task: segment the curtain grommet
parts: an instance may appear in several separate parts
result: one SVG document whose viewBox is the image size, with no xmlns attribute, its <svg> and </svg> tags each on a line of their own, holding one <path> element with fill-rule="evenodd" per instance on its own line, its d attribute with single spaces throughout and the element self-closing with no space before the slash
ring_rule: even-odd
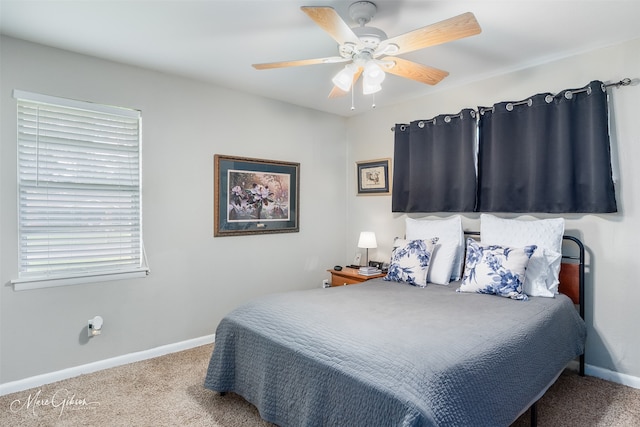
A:
<svg viewBox="0 0 640 427">
<path fill-rule="evenodd" d="M 425 125 L 423 121 L 419 121 L 421 122 L 418 122 L 418 127 L 420 128 L 424 128 Z"/>
<path fill-rule="evenodd" d="M 573 98 L 573 92 L 569 91 L 566 91 L 564 95 L 566 99 L 570 100 L 571 99 Z"/>
<path fill-rule="evenodd" d="M 447 123 L 450 123 L 451 121 L 451 117 L 449 116 L 445 116 L 444 120 L 446 124 Z"/>
<path fill-rule="evenodd" d="M 554 96 L 550 94 L 549 94 L 545 96 L 545 102 L 549 104 L 549 103 L 553 102 L 554 98 Z"/>
<path fill-rule="evenodd" d="M 506 110 L 509 111 L 513 111 L 514 106 L 513 105 L 512 103 L 507 103 L 505 107 Z"/>
</svg>

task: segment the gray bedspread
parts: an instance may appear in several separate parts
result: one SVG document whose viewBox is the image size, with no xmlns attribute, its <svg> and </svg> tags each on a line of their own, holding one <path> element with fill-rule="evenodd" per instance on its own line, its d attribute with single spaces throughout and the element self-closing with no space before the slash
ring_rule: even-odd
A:
<svg viewBox="0 0 640 427">
<path fill-rule="evenodd" d="M 274 294 L 244 304 L 227 315 L 217 327 L 214 349 L 205 379 L 205 387 L 220 392 L 235 392 L 256 406 L 264 419 L 282 426 L 506 426 L 513 422 L 552 381 L 572 359 L 583 353 L 586 332 L 584 324 L 569 299 L 562 295 L 552 298 L 533 297 L 524 302 L 489 295 L 456 293 L 457 282 L 446 286 L 430 285 L 424 289 L 377 279 L 357 285 Z"/>
</svg>

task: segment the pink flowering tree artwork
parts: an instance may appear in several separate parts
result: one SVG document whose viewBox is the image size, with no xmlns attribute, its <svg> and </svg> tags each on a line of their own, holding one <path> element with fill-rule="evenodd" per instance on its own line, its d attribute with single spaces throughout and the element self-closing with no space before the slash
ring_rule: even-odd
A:
<svg viewBox="0 0 640 427">
<path fill-rule="evenodd" d="M 251 172 L 230 170 L 228 174 L 228 183 L 229 187 L 228 196 L 228 221 L 256 221 L 289 220 L 289 174 Z"/>
</svg>

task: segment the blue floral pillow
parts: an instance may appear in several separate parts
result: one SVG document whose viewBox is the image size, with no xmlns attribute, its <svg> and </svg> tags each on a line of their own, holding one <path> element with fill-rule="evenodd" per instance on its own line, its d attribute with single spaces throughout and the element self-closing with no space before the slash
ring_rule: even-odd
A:
<svg viewBox="0 0 640 427">
<path fill-rule="evenodd" d="M 433 253 L 433 249 L 438 240 L 438 237 L 425 240 L 412 240 L 396 239 L 394 243 L 394 248 L 392 252 L 390 265 L 387 276 L 383 279 L 387 281 L 405 282 L 415 286 L 426 287 L 429 264 Z"/>
<path fill-rule="evenodd" d="M 471 292 L 497 295 L 518 300 L 527 300 L 528 296 L 523 291 L 523 287 L 526 268 L 530 258 L 536 249 L 537 245 L 532 245 L 521 248 L 515 248 L 496 245 L 481 245 L 471 238 L 467 238 L 467 250 L 464 273 L 461 285 L 457 292 Z"/>
</svg>

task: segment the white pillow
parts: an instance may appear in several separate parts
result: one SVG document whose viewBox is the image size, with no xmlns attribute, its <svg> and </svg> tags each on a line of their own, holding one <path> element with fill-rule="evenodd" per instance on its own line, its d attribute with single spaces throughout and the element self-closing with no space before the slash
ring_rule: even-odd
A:
<svg viewBox="0 0 640 427">
<path fill-rule="evenodd" d="M 460 280 L 462 273 L 464 258 L 464 238 L 461 217 L 457 215 L 446 219 L 431 220 L 406 218 L 406 239 L 410 240 L 423 239 L 427 239 L 437 235 L 439 239 L 438 243 L 444 246 L 455 245 L 453 261 L 449 256 L 438 257 L 437 252 L 432 260 L 430 270 L 434 270 L 439 273 L 432 280 L 438 280 L 433 283 L 446 284 L 440 277 L 441 272 L 450 271 L 450 280 Z M 448 250 L 444 250 L 443 255 L 448 254 Z"/>
<path fill-rule="evenodd" d="M 448 285 L 450 281 L 458 249 L 457 243 L 451 242 L 439 243 L 434 247 L 434 251 L 432 255 L 431 266 L 428 271 L 427 282 L 442 285 Z"/>
<path fill-rule="evenodd" d="M 536 220 L 503 219 L 489 214 L 481 214 L 481 240 L 483 244 L 521 247 L 534 244 L 538 247 L 532 256 L 528 264 L 524 284 L 524 290 L 527 295 L 534 296 L 553 297 L 558 292 L 559 276 L 564 228 L 565 223 L 563 218 Z"/>
</svg>

